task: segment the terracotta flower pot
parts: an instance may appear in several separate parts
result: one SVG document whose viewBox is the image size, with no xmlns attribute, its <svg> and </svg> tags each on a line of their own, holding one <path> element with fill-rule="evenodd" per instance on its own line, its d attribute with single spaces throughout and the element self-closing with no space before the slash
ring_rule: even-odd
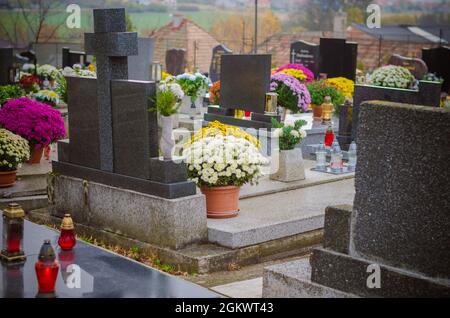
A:
<svg viewBox="0 0 450 318">
<path fill-rule="evenodd" d="M 3 188 L 13 186 L 16 181 L 16 178 L 17 170 L 13 170 L 15 171 L 0 171 L 0 188 Z"/>
<path fill-rule="evenodd" d="M 41 160 L 43 155 L 44 147 L 39 147 L 41 148 L 34 148 L 31 152 L 30 158 L 29 161 L 26 162 L 29 164 L 39 164 Z"/>
<path fill-rule="evenodd" d="M 206 196 L 207 216 L 209 218 L 219 219 L 232 218 L 237 216 L 239 212 L 238 204 L 239 202 L 239 196 L 240 188 L 236 186 L 228 186 L 224 187 L 202 187 L 201 189 L 202 193 Z"/>
<path fill-rule="evenodd" d="M 313 113 L 314 120 L 321 121 L 322 119 L 323 113 L 323 109 L 322 105 L 312 105 Z"/>
</svg>

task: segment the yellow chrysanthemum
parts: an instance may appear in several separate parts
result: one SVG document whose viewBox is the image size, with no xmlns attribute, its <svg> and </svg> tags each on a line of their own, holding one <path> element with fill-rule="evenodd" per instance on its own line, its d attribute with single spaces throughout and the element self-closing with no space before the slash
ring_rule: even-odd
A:
<svg viewBox="0 0 450 318">
<path fill-rule="evenodd" d="M 326 80 L 326 82 L 335 87 L 347 98 L 353 98 L 354 92 L 354 83 L 352 80 L 342 77 L 337 77 L 335 78 L 331 78 Z"/>
<path fill-rule="evenodd" d="M 282 74 L 286 74 L 294 77 L 300 81 L 304 81 L 308 78 L 307 77 L 302 70 L 292 69 L 286 69 L 280 72 Z"/>
<path fill-rule="evenodd" d="M 89 63 L 88 70 L 92 72 L 96 72 L 96 66 L 95 65 L 91 63 L 90 65 Z"/>
<path fill-rule="evenodd" d="M 167 76 L 168 77 L 172 75 L 168 73 L 163 71 L 162 74 L 162 79 L 163 81 L 166 80 Z"/>
</svg>

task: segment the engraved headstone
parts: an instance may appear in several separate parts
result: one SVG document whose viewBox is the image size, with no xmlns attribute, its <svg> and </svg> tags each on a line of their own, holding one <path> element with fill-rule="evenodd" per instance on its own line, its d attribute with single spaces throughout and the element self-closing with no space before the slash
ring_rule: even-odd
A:
<svg viewBox="0 0 450 318">
<path fill-rule="evenodd" d="M 220 80 L 221 70 L 221 62 L 222 56 L 228 54 L 232 54 L 232 51 L 222 44 L 220 44 L 213 48 L 212 53 L 212 59 L 210 69 L 210 78 L 212 82 L 215 82 Z"/>
<path fill-rule="evenodd" d="M 167 73 L 168 73 L 175 76 L 184 73 L 187 65 L 186 56 L 186 50 L 184 49 L 171 49 L 166 51 L 166 69 Z"/>
<path fill-rule="evenodd" d="M 290 62 L 294 64 L 301 64 L 305 66 L 311 70 L 314 74 L 316 79 L 319 75 L 320 49 L 319 45 L 311 43 L 304 41 L 299 41 L 291 44 L 291 48 L 290 49 L 291 53 L 291 57 Z"/>
<path fill-rule="evenodd" d="M 443 78 L 444 82 L 442 88 L 444 92 L 450 93 L 450 47 L 444 46 L 443 47 L 433 48 L 424 48 L 422 51 L 422 58 L 427 65 L 430 73 L 434 73 L 438 76 Z"/>
<path fill-rule="evenodd" d="M 416 79 L 421 80 L 425 77 L 424 76 L 428 73 L 428 68 L 426 64 L 423 60 L 416 58 L 410 58 L 402 56 L 397 54 L 393 54 L 389 60 L 389 64 L 400 66 L 407 68 L 413 75 Z"/>
</svg>

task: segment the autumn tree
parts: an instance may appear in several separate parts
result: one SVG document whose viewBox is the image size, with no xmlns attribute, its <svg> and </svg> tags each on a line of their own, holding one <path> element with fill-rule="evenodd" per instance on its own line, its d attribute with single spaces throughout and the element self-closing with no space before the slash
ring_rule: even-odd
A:
<svg viewBox="0 0 450 318">
<path fill-rule="evenodd" d="M 251 10 L 241 14 L 243 15 L 234 14 L 223 20 L 218 21 L 212 28 L 212 34 L 220 41 L 235 52 L 246 53 L 252 52 L 254 40 L 254 14 Z M 261 43 L 271 36 L 282 31 L 282 25 L 278 17 L 270 10 L 261 10 L 258 19 L 258 43 Z"/>
</svg>

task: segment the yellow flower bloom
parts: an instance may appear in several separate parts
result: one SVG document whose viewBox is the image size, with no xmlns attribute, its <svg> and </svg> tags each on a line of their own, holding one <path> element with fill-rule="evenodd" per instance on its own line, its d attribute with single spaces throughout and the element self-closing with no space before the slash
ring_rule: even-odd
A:
<svg viewBox="0 0 450 318">
<path fill-rule="evenodd" d="M 172 75 L 168 73 L 163 71 L 162 74 L 162 79 L 163 81 L 166 80 L 167 76 L 168 77 Z"/>
<path fill-rule="evenodd" d="M 308 78 L 307 77 L 302 70 L 292 69 L 286 69 L 280 72 L 282 74 L 286 74 L 294 77 L 300 81 L 304 81 Z"/>
<path fill-rule="evenodd" d="M 333 86 L 337 89 L 347 98 L 353 98 L 354 92 L 354 83 L 352 80 L 342 77 L 338 77 L 334 78 L 331 78 L 326 80 L 326 82 Z"/>
<path fill-rule="evenodd" d="M 96 72 L 96 66 L 95 65 L 91 63 L 90 65 L 89 63 L 88 70 L 92 72 Z"/>
</svg>

